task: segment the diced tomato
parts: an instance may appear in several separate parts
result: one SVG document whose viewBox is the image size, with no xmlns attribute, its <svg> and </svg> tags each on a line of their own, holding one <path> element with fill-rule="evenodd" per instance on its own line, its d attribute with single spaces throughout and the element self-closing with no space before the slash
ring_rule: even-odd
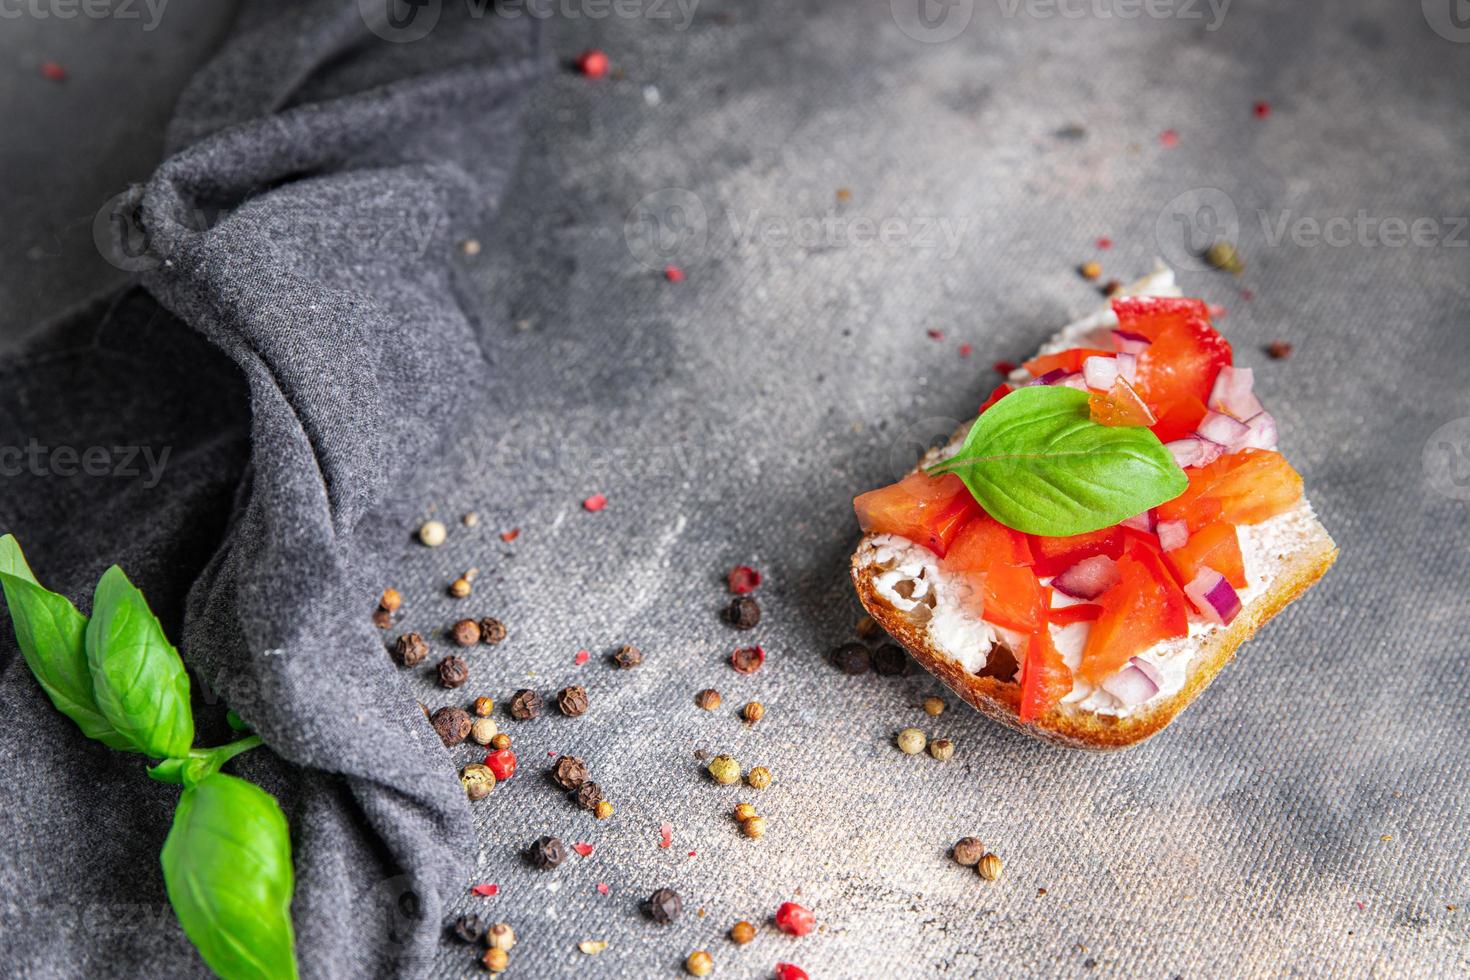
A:
<svg viewBox="0 0 1470 980">
<path fill-rule="evenodd" d="M 1248 449 L 1225 455 L 1208 465 L 1187 471 L 1190 485 L 1180 496 L 1160 506 L 1157 513 L 1160 520 L 1185 520 L 1192 533 L 1219 519 L 1235 525 L 1259 523 L 1292 508 L 1302 498 L 1303 479 L 1278 452 L 1271 450 Z"/>
<path fill-rule="evenodd" d="M 1121 580 L 1098 599 L 1103 611 L 1092 627 L 1083 651 L 1079 674 L 1095 685 L 1117 671 L 1133 656 L 1163 640 L 1187 635 L 1187 598 L 1156 553 L 1138 540 L 1130 540 L 1126 551 L 1118 563 Z"/>
<path fill-rule="evenodd" d="M 1219 369 L 1234 361 L 1230 345 L 1209 323 L 1207 307 L 1198 299 L 1144 298 L 1115 298 L 1113 305 L 1122 329 L 1149 337 L 1151 344 L 1138 358 L 1138 386 L 1147 402 L 1158 409 L 1188 396 L 1204 402 L 1208 397 Z"/>
<path fill-rule="evenodd" d="M 1089 348 L 1077 348 L 1050 354 L 1042 355 L 1024 362 L 1024 367 L 1035 377 L 1039 377 L 1050 371 L 1060 368 L 1070 373 L 1080 372 L 1084 361 L 1089 357 L 1096 356 L 1112 357 L 1116 352 Z"/>
<path fill-rule="evenodd" d="M 1089 395 L 1090 420 L 1106 426 L 1136 426 L 1147 427 L 1156 423 L 1156 417 L 1134 388 L 1125 380 L 1119 377 L 1108 392 L 1094 392 Z"/>
<path fill-rule="evenodd" d="M 996 564 L 983 573 L 983 618 L 992 623 L 1009 629 L 1028 633 L 1043 627 L 1046 621 L 1046 611 L 1049 605 L 1049 593 L 1040 583 L 1035 573 L 1027 566 Z"/>
<path fill-rule="evenodd" d="M 1005 526 L 987 514 L 982 514 L 964 526 L 952 542 L 943 563 L 946 570 L 983 572 L 994 564 L 1030 565 L 1034 561 L 1028 536 Z"/>
<path fill-rule="evenodd" d="M 897 534 L 928 548 L 942 558 L 952 541 L 965 524 L 983 513 L 968 489 L 957 475 L 947 474 L 933 478 L 920 471 L 907 476 L 898 483 L 862 494 L 853 500 L 860 527 L 866 532 Z"/>
<path fill-rule="evenodd" d="M 1007 383 L 1002 383 L 995 388 L 985 402 L 981 404 L 977 414 L 982 414 L 1002 398 L 1015 389 Z"/>
<path fill-rule="evenodd" d="M 1028 567 L 1032 559 L 1028 536 L 1006 527 L 988 515 L 983 515 L 966 525 L 952 543 L 942 563 L 946 572 L 967 577 L 973 587 L 974 611 L 994 624 L 1024 632 L 1039 628 L 1045 621 L 1045 612 L 1050 603 L 1049 590 L 1042 587 L 1035 573 Z"/>
<path fill-rule="evenodd" d="M 1192 395 L 1186 395 L 1161 405 L 1156 403 L 1153 407 L 1159 420 L 1149 428 L 1161 441 L 1165 443 L 1186 437 L 1196 430 L 1208 411 L 1203 401 Z"/>
<path fill-rule="evenodd" d="M 1059 574 L 1080 560 L 1100 554 L 1113 558 L 1118 558 L 1124 548 L 1121 528 L 1114 527 L 1067 537 L 1030 536 L 1032 553 L 1035 557 L 1035 571 L 1039 576 L 1047 577 Z"/>
<path fill-rule="evenodd" d="M 1021 680 L 1020 702 L 1018 713 L 1021 722 L 1028 722 L 1052 710 L 1073 688 L 1072 674 L 1052 640 L 1049 628 L 1044 624 L 1028 636 Z"/>
<path fill-rule="evenodd" d="M 1052 608 L 1047 611 L 1048 619 L 1051 624 L 1061 626 L 1072 625 L 1078 623 L 1095 621 L 1103 611 L 1101 604 L 1091 603 L 1074 603 L 1066 606 Z"/>
<path fill-rule="evenodd" d="M 1193 580 L 1201 568 L 1208 566 L 1221 574 L 1236 589 L 1246 588 L 1244 562 L 1235 525 L 1216 521 L 1191 534 L 1183 547 L 1164 553 L 1164 560 L 1173 571 L 1176 581 L 1182 586 Z"/>
</svg>

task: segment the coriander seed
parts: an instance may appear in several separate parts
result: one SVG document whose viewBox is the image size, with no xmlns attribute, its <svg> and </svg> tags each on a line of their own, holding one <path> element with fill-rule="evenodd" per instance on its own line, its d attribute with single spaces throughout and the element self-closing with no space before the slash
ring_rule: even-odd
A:
<svg viewBox="0 0 1470 980">
<path fill-rule="evenodd" d="M 689 954 L 685 964 L 686 970 L 695 977 L 707 977 L 713 972 L 714 966 L 711 954 L 703 950 L 698 950 Z"/>
<path fill-rule="evenodd" d="M 984 845 L 976 837 L 968 836 L 961 839 L 954 844 L 952 850 L 953 859 L 960 865 L 968 867 L 976 865 L 985 854 Z"/>
<path fill-rule="evenodd" d="M 380 608 L 374 611 L 372 618 L 374 626 L 379 629 L 389 629 L 393 624 L 393 618 L 392 614 Z"/>
<path fill-rule="evenodd" d="M 908 754 L 916 754 L 923 751 L 927 743 L 927 738 L 924 732 L 913 727 L 902 730 L 897 737 L 897 744 L 901 751 Z"/>
<path fill-rule="evenodd" d="M 495 721 L 490 718 L 481 717 L 474 720 L 472 724 L 471 737 L 478 745 L 489 745 L 498 732 L 498 727 Z"/>
<path fill-rule="evenodd" d="M 719 692 L 713 689 L 706 689 L 699 692 L 696 698 L 696 702 L 697 706 L 706 711 L 713 711 L 718 709 L 722 702 L 722 698 Z"/>
<path fill-rule="evenodd" d="M 741 828 L 743 833 L 748 837 L 754 839 L 758 839 L 765 835 L 767 825 L 766 818 L 757 815 L 749 818 L 741 822 Z"/>
<path fill-rule="evenodd" d="M 623 645 L 614 655 L 613 660 L 620 669 L 630 669 L 641 664 L 644 656 L 637 647 L 630 645 Z"/>
<path fill-rule="evenodd" d="M 493 736 L 489 744 L 491 748 L 497 751 L 502 751 L 511 748 L 512 740 L 508 733 L 500 732 Z"/>
<path fill-rule="evenodd" d="M 398 590 L 390 587 L 384 590 L 380 598 L 380 608 L 385 611 L 391 613 L 398 611 L 402 604 L 402 597 Z"/>
<path fill-rule="evenodd" d="M 716 782 L 723 785 L 728 785 L 738 782 L 741 777 L 741 770 L 737 761 L 731 756 L 727 754 L 721 754 L 712 759 L 707 767 L 709 773 Z"/>
<path fill-rule="evenodd" d="M 941 762 L 950 760 L 954 753 L 954 742 L 947 738 L 938 738 L 931 741 L 928 746 L 929 752 L 933 758 Z"/>
<path fill-rule="evenodd" d="M 761 790 L 769 787 L 772 781 L 772 776 L 770 770 L 766 767 L 762 766 L 758 766 L 751 769 L 746 777 L 747 784 L 754 789 Z"/>
<path fill-rule="evenodd" d="M 523 721 L 536 718 L 539 714 L 543 705 L 542 699 L 534 690 L 522 689 L 517 691 L 510 701 L 509 712 L 514 719 Z"/>
<path fill-rule="evenodd" d="M 562 714 L 568 717 L 578 717 L 586 713 L 589 707 L 589 700 L 586 689 L 579 685 L 572 685 L 561 690 L 557 696 L 557 705 Z"/>
<path fill-rule="evenodd" d="M 750 921 L 740 920 L 732 926 L 730 932 L 730 939 L 738 945 L 743 945 L 752 941 L 756 934 L 756 929 Z"/>
<path fill-rule="evenodd" d="M 932 717 L 936 717 L 942 714 L 946 707 L 946 702 L 941 698 L 937 696 L 931 696 L 925 698 L 923 702 L 923 711 Z"/>
<path fill-rule="evenodd" d="M 481 636 L 479 624 L 473 619 L 462 619 L 453 624 L 450 631 L 451 639 L 460 646 L 465 647 L 472 646 L 479 642 Z"/>
<path fill-rule="evenodd" d="M 516 939 L 513 929 L 509 924 L 502 922 L 490 926 L 485 935 L 485 941 L 490 948 L 500 949 L 508 952 L 514 947 Z"/>
<path fill-rule="evenodd" d="M 497 781 L 492 770 L 487 766 L 481 763 L 473 763 L 465 766 L 461 771 L 460 778 L 463 787 L 469 799 L 475 801 L 485 798 L 493 791 Z"/>
<path fill-rule="evenodd" d="M 469 735 L 472 725 L 468 714 L 461 709 L 449 706 L 438 708 L 430 717 L 431 725 L 439 735 L 444 745 L 448 747 L 460 744 Z"/>
<path fill-rule="evenodd" d="M 613 805 L 608 801 L 604 799 L 597 802 L 594 812 L 595 819 L 601 820 L 609 818 L 613 812 Z"/>
<path fill-rule="evenodd" d="M 481 633 L 481 642 L 488 645 L 497 645 L 506 639 L 508 632 L 506 626 L 499 620 L 493 617 L 485 617 L 480 620 L 479 625 Z"/>
<path fill-rule="evenodd" d="M 448 588 L 448 592 L 451 597 L 459 599 L 467 598 L 472 592 L 472 585 L 469 579 L 462 576 L 453 581 Z"/>
<path fill-rule="evenodd" d="M 428 547 L 437 547 L 443 544 L 447 537 L 447 529 L 442 522 L 435 520 L 430 520 L 421 525 L 418 531 L 418 537 L 421 543 Z"/>
<path fill-rule="evenodd" d="M 753 724 L 761 720 L 765 713 L 765 708 L 759 701 L 753 701 L 746 704 L 742 710 L 742 715 L 746 721 Z"/>
<path fill-rule="evenodd" d="M 419 633 L 409 633 L 399 636 L 394 646 L 394 654 L 403 667 L 415 667 L 422 663 L 427 657 L 429 650 L 427 643 Z"/>
<path fill-rule="evenodd" d="M 1093 261 L 1087 261 L 1079 268 L 1079 272 L 1083 278 L 1092 281 L 1098 279 L 1102 273 L 1102 268 L 1099 262 Z"/>
<path fill-rule="evenodd" d="M 436 667 L 439 682 L 443 687 L 452 689 L 460 687 L 468 680 L 469 670 L 467 663 L 461 657 L 450 655 L 442 659 Z"/>
<path fill-rule="evenodd" d="M 564 790 L 573 791 L 579 788 L 588 778 L 588 770 L 585 762 L 577 757 L 564 755 L 557 759 L 553 767 L 552 776 L 555 782 Z"/>
<path fill-rule="evenodd" d="M 581 808 L 591 811 L 595 811 L 599 803 L 603 801 L 603 795 L 599 785 L 589 779 L 583 782 L 573 793 L 574 800 Z"/>
<path fill-rule="evenodd" d="M 976 866 L 980 876 L 988 881 L 997 881 L 1002 875 L 1002 862 L 998 855 L 991 853 L 987 853 L 981 858 Z"/>
<path fill-rule="evenodd" d="M 494 706 L 494 702 L 491 698 L 484 696 L 480 696 L 475 698 L 473 705 L 474 714 L 481 718 L 488 717 L 493 713 Z"/>
<path fill-rule="evenodd" d="M 497 973 L 504 972 L 509 966 L 509 956 L 505 950 L 495 947 L 490 947 L 482 958 L 482 963 L 490 972 Z"/>
<path fill-rule="evenodd" d="M 736 820 L 741 822 L 757 815 L 755 807 L 749 803 L 738 803 L 735 808 L 734 815 Z"/>
<path fill-rule="evenodd" d="M 560 839 L 553 836 L 545 835 L 533 842 L 529 850 L 529 856 L 536 867 L 542 870 L 550 870 L 556 868 L 565 860 L 566 854 L 565 846 Z"/>
</svg>

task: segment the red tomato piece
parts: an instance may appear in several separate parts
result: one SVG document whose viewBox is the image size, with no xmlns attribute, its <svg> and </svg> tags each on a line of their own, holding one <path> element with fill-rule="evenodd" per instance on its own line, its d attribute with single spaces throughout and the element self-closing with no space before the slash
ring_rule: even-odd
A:
<svg viewBox="0 0 1470 980">
<path fill-rule="evenodd" d="M 1278 452 L 1272 450 L 1247 449 L 1236 453 L 1224 455 L 1208 465 L 1187 471 L 1190 485 L 1180 496 L 1160 506 L 1157 513 L 1160 520 L 1185 520 L 1192 533 L 1219 519 L 1235 525 L 1259 523 L 1292 508 L 1301 498 L 1303 490 L 1302 478 Z"/>
<path fill-rule="evenodd" d="M 1191 534 L 1183 547 L 1164 553 L 1164 560 L 1173 571 L 1176 581 L 1182 586 L 1191 582 L 1203 567 L 1208 567 L 1220 573 L 1236 589 L 1246 588 L 1244 562 L 1235 526 L 1225 522 L 1214 522 Z"/>
<path fill-rule="evenodd" d="M 984 403 L 981 404 L 977 414 L 982 414 L 1005 396 L 1015 389 L 1007 383 L 1002 383 L 994 389 Z"/>
<path fill-rule="evenodd" d="M 1151 297 L 1115 298 L 1113 307 L 1119 318 L 1121 329 L 1148 337 L 1152 343 L 1138 358 L 1138 385 L 1146 401 L 1157 409 L 1186 397 L 1207 400 L 1219 369 L 1233 362 L 1230 344 L 1210 326 L 1207 307 L 1201 300 Z"/>
<path fill-rule="evenodd" d="M 1028 722 L 1049 712 L 1070 692 L 1073 686 L 1072 674 L 1052 640 L 1049 628 L 1044 624 L 1028 636 L 1021 681 L 1019 717 L 1022 722 Z"/>
<path fill-rule="evenodd" d="M 946 570 L 962 572 L 985 572 L 992 564 L 1030 565 L 1033 560 L 1029 537 L 1025 534 L 1005 526 L 987 514 L 983 513 L 964 526 L 952 542 L 943 563 Z"/>
<path fill-rule="evenodd" d="M 1104 350 L 1088 348 L 1077 348 L 1050 354 L 1042 355 L 1024 362 L 1024 367 L 1035 377 L 1039 377 L 1050 371 L 1060 368 L 1070 373 L 1080 372 L 1084 361 L 1089 357 L 1095 356 L 1112 357 L 1117 352 L 1110 350 Z"/>
<path fill-rule="evenodd" d="M 1051 624 L 1061 626 L 1072 625 L 1078 623 L 1095 621 L 1103 611 L 1103 607 L 1099 604 L 1093 603 L 1075 603 L 1067 606 L 1051 608 L 1047 611 L 1048 620 Z"/>
<path fill-rule="evenodd" d="M 1193 298 L 1138 296 L 1116 297 L 1111 300 L 1111 306 L 1119 320 L 1119 329 L 1144 336 L 1153 341 L 1169 329 L 1183 325 L 1189 321 L 1208 318 L 1208 307 L 1202 300 Z"/>
<path fill-rule="evenodd" d="M 1121 528 L 1114 527 L 1067 537 L 1051 537 L 1030 535 L 1032 553 L 1035 557 L 1035 570 L 1037 575 L 1047 577 L 1059 574 L 1080 560 L 1100 554 L 1116 559 L 1123 551 L 1123 538 Z"/>
<path fill-rule="evenodd" d="M 1186 635 L 1188 628 L 1186 597 L 1155 551 L 1134 538 L 1118 562 L 1121 580 L 1098 599 L 1103 611 L 1092 627 L 1083 653 L 1079 672 L 1084 679 L 1095 685 L 1117 671 L 1132 657 L 1162 640 Z"/>
<path fill-rule="evenodd" d="M 991 623 L 1028 633 L 1044 621 L 1044 613 L 1049 601 L 1034 572 L 1028 567 L 1033 560 L 1028 536 L 1003 525 L 987 514 L 969 522 L 954 540 L 942 563 L 946 572 L 967 577 L 972 588 L 973 610 Z"/>
<path fill-rule="evenodd" d="M 1186 395 L 1167 403 L 1153 406 L 1159 420 L 1149 428 L 1163 443 L 1185 438 L 1196 430 L 1208 411 L 1204 401 L 1192 395 Z"/>
<path fill-rule="evenodd" d="M 960 478 L 952 473 L 933 478 L 921 471 L 907 476 L 898 483 L 859 495 L 853 503 L 862 530 L 872 533 L 890 533 L 902 536 L 933 551 L 940 557 L 944 556 L 950 543 L 966 523 L 983 513 Z"/>
<path fill-rule="evenodd" d="M 1042 586 L 1033 570 L 1027 566 L 995 564 L 985 573 L 983 589 L 984 603 L 983 618 L 996 625 L 1021 632 L 1029 633 L 1044 628 L 1049 601 L 1049 591 Z"/>
</svg>

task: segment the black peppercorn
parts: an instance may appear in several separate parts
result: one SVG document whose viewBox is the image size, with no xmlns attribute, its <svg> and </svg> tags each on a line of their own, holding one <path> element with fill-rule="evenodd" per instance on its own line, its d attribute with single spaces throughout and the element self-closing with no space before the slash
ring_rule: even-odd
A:
<svg viewBox="0 0 1470 980">
<path fill-rule="evenodd" d="M 517 720 L 529 720 L 538 716 L 543 705 L 541 697 L 534 691 L 526 689 L 521 689 L 515 693 L 510 702 L 509 711 L 512 717 Z"/>
<path fill-rule="evenodd" d="M 562 863 L 566 856 L 566 850 L 562 840 L 553 836 L 542 836 L 532 844 L 529 852 L 532 862 L 539 868 L 543 870 L 554 869 Z"/>
<path fill-rule="evenodd" d="M 473 619 L 462 619 L 453 624 L 450 631 L 450 635 L 454 642 L 463 647 L 473 646 L 481 640 L 481 632 L 479 624 Z"/>
<path fill-rule="evenodd" d="M 728 623 L 737 629 L 746 630 L 752 629 L 759 623 L 761 616 L 761 611 L 757 600 L 752 596 L 738 596 L 732 600 L 725 612 L 725 618 Z"/>
<path fill-rule="evenodd" d="M 398 637 L 394 647 L 394 655 L 404 667 L 415 667 L 425 660 L 429 651 L 428 645 L 419 633 L 408 633 Z"/>
<path fill-rule="evenodd" d="M 872 652 L 872 665 L 875 672 L 883 676 L 897 676 L 905 674 L 908 669 L 908 656 L 902 648 L 892 643 L 885 643 Z"/>
<path fill-rule="evenodd" d="M 623 645 L 614 655 L 614 661 L 620 669 L 630 669 L 642 663 L 643 655 L 639 649 L 631 645 Z"/>
<path fill-rule="evenodd" d="M 497 645 L 507 637 L 507 629 L 501 621 L 492 617 L 485 617 L 480 620 L 479 625 L 481 642 L 488 645 Z"/>
<path fill-rule="evenodd" d="M 589 700 L 585 687 L 574 685 L 563 689 L 558 693 L 557 700 L 558 707 L 563 714 L 569 717 L 577 717 L 583 715 L 589 709 Z"/>
<path fill-rule="evenodd" d="M 441 685 L 447 688 L 456 688 L 462 685 L 467 681 L 469 674 L 468 664 L 461 658 L 450 654 L 440 661 L 437 667 L 437 673 Z"/>
<path fill-rule="evenodd" d="M 859 675 L 867 672 L 870 665 L 870 651 L 865 645 L 855 642 L 842 645 L 831 652 L 831 661 L 843 672 L 850 675 Z"/>
<path fill-rule="evenodd" d="M 446 706 L 438 709 L 430 716 L 430 722 L 446 747 L 450 747 L 462 743 L 469 734 L 472 726 L 472 722 L 468 713 L 457 707 Z"/>
<path fill-rule="evenodd" d="M 669 924 L 675 921 L 680 915 L 682 911 L 682 901 L 677 892 L 670 888 L 660 888 L 649 896 L 644 903 L 644 909 L 654 922 L 661 925 Z"/>
<path fill-rule="evenodd" d="M 579 758 L 571 756 L 560 756 L 554 765 L 552 772 L 552 776 L 555 782 L 564 789 L 571 791 L 577 789 L 586 782 L 588 775 L 588 770 L 584 761 Z"/>
<path fill-rule="evenodd" d="M 458 918 L 452 925 L 451 932 L 459 941 L 469 944 L 477 944 L 484 938 L 487 927 L 484 921 L 478 915 L 468 914 Z"/>
<path fill-rule="evenodd" d="M 588 778 L 578 786 L 574 793 L 574 799 L 579 806 L 587 810 L 595 810 L 598 804 L 603 801 L 604 797 L 599 785 Z"/>
</svg>

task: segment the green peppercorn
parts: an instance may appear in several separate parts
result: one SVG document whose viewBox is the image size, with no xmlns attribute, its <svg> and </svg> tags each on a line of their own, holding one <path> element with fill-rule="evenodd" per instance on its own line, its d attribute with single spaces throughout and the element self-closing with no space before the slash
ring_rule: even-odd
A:
<svg viewBox="0 0 1470 980">
<path fill-rule="evenodd" d="M 741 777 L 741 769 L 737 761 L 731 755 L 723 754 L 715 757 L 708 765 L 708 771 L 717 783 L 727 785 L 738 782 Z"/>
</svg>

